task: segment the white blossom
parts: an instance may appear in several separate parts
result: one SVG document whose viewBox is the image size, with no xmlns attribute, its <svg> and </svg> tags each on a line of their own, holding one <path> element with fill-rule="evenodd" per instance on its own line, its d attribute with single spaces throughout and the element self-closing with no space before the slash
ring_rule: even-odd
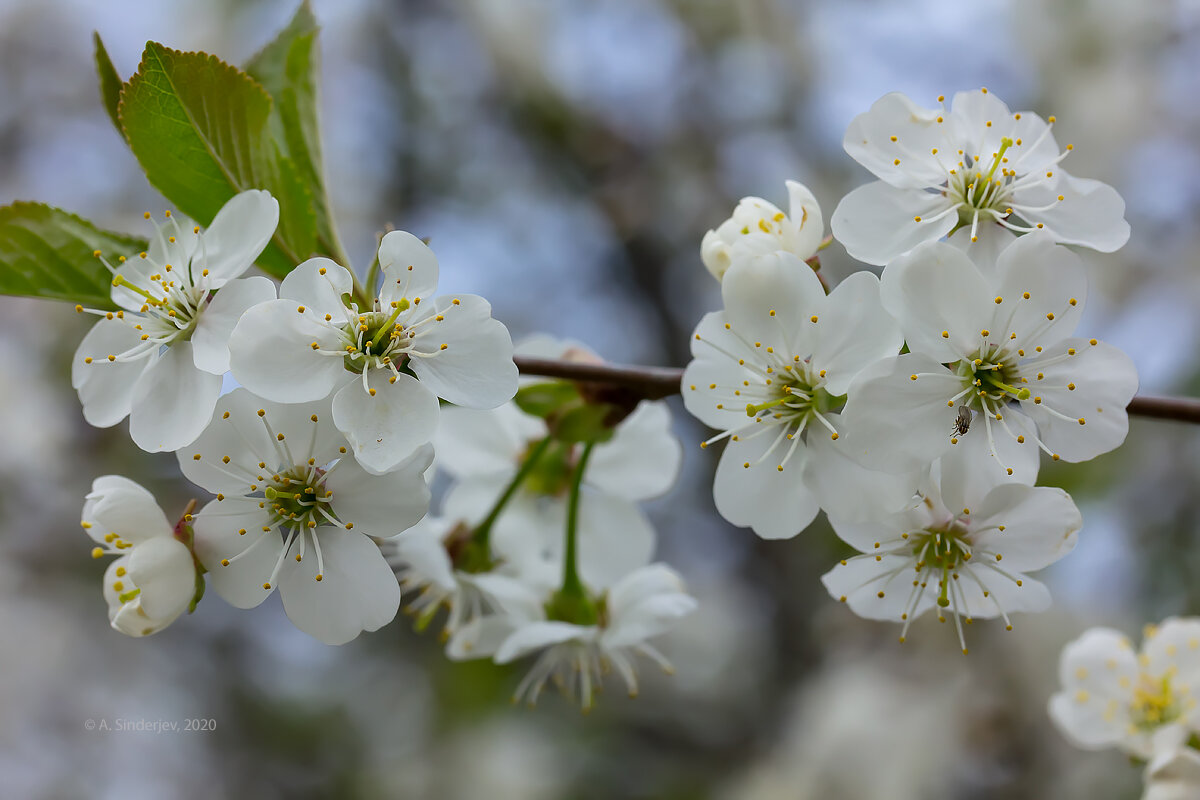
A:
<svg viewBox="0 0 1200 800">
<path fill-rule="evenodd" d="M 751 527 L 763 538 L 792 537 L 811 522 L 821 505 L 848 515 L 877 506 L 886 511 L 902 507 L 912 496 L 917 478 L 871 471 L 843 455 L 840 439 L 846 432 L 844 418 L 838 412 L 855 376 L 867 366 L 896 354 L 902 343 L 899 327 L 880 304 L 878 279 L 867 271 L 853 274 L 827 295 L 812 270 L 791 253 L 774 253 L 741 260 L 727 271 L 722 286 L 725 310 L 705 315 L 694 333 L 691 360 L 681 382 L 686 410 L 720 432 L 701 447 L 729 438 L 717 470 L 713 491 L 717 509 L 732 524 Z"/>
<path fill-rule="evenodd" d="M 492 657 L 501 665 L 538 652 L 539 656 L 514 693 L 514 701 L 536 702 L 547 681 L 552 679 L 568 695 L 577 695 L 583 710 L 589 710 L 606 673 L 613 668 L 621 677 L 631 697 L 637 695 L 638 685 L 634 656 L 646 656 L 668 672 L 674 671 L 666 658 L 646 641 L 667 631 L 679 619 L 696 609 L 696 601 L 687 593 L 681 577 L 669 567 L 656 563 L 633 570 L 609 587 L 600 587 L 594 601 L 597 617 L 590 625 L 549 618 L 537 592 L 515 580 L 498 614 L 478 618 L 452 638 L 447 653 L 455 658 Z"/>
<path fill-rule="evenodd" d="M 179 223 L 173 215 L 156 228 L 148 250 L 132 258 L 120 257 L 115 265 L 98 253 L 113 275 L 112 299 L 119 309 L 113 312 L 75 307 L 103 317 L 82 340 L 72 362 L 72 386 L 78 391 L 88 423 L 106 428 L 130 417 L 130 436 L 141 449 L 153 452 L 176 449 L 193 441 L 206 426 L 220 392 L 223 374 L 229 369 L 228 340 L 233 327 L 247 308 L 275 298 L 275 286 L 265 277 L 238 278 L 250 267 L 274 234 L 278 219 L 278 202 L 265 191 L 252 190 L 235 195 L 222 207 L 207 230 Z"/>
<path fill-rule="evenodd" d="M 374 631 L 394 619 L 400 600 L 400 586 L 373 538 L 388 538 L 416 523 L 428 509 L 429 491 L 422 474 L 432 459 L 431 447 L 424 446 L 392 472 L 377 476 L 366 472 L 348 452 L 342 436 L 330 422 L 330 401 L 289 404 L 269 403 L 241 387 L 220 399 L 209 427 L 191 446 L 176 453 L 185 477 L 217 495 L 194 517 L 195 549 L 217 594 L 239 608 L 254 608 L 278 587 L 286 613 L 297 627 L 327 644 L 343 644 L 364 631 Z"/>
<path fill-rule="evenodd" d="M 822 212 L 814 196 L 807 187 L 789 179 L 786 183 L 789 197 L 789 215 L 771 203 L 759 197 L 745 197 L 737 205 L 731 217 L 715 229 L 706 232 L 701 244 L 701 258 L 706 267 L 719 281 L 733 263 L 745 257 L 786 250 L 804 261 L 816 254 L 821 244 L 824 230 Z"/>
<path fill-rule="evenodd" d="M 1182 746 L 1173 750 L 1169 750 L 1155 756 L 1146 767 L 1144 778 L 1146 786 L 1141 800 L 1193 800 L 1200 796 L 1200 752 L 1189 746 Z"/>
<path fill-rule="evenodd" d="M 383 280 L 372 308 L 363 309 L 342 299 L 354 289 L 350 271 L 323 257 L 308 260 L 286 275 L 279 290 L 280 300 L 260 305 L 242 316 L 229 341 L 234 378 L 258 395 L 277 402 L 310 402 L 333 395 L 333 422 L 349 439 L 357 460 L 370 472 L 383 473 L 396 467 L 433 436 L 438 421 L 439 397 L 453 404 L 476 408 L 492 408 L 513 397 L 518 382 L 509 335 L 502 323 L 491 318 L 491 306 L 481 297 L 463 294 L 433 297 L 438 281 L 438 262 L 430 249 L 412 234 L 395 230 L 382 238 L 378 254 Z"/>
<path fill-rule="evenodd" d="M 962 623 L 1001 616 L 1010 630 L 1009 613 L 1043 611 L 1051 604 L 1046 586 L 1026 575 L 1065 557 L 1075 546 L 1082 521 L 1078 508 L 1062 489 L 999 481 L 993 471 L 985 469 L 982 440 L 974 440 L 942 459 L 932 470 L 911 508 L 876 521 L 858 523 L 829 518 L 838 536 L 861 553 L 838 564 L 821 578 L 831 595 L 863 617 L 904 623 L 899 640 L 904 641 L 910 624 L 928 610 L 937 608 L 939 621 L 945 622 L 949 609 L 965 654 Z"/>
<path fill-rule="evenodd" d="M 1073 177 L 1058 166 L 1073 148 L 1060 149 L 1052 132 L 1054 117 L 1047 122 L 1032 112 L 1011 113 L 1004 103 L 984 89 L 957 93 L 950 108 L 923 109 L 901 93 L 887 94 L 851 122 L 844 139 L 845 151 L 880 179 L 850 192 L 837 207 L 830 222 L 834 235 L 854 258 L 876 266 L 885 264 L 921 243 L 938 239 L 963 227 L 970 242 L 986 237 L 1008 238 L 1012 232 L 1046 231 L 1056 242 L 1081 245 L 1105 252 L 1117 251 L 1129 238 L 1129 225 L 1124 219 L 1124 201 L 1112 187 L 1098 181 Z"/>
<path fill-rule="evenodd" d="M 1124 352 L 1099 340 L 1070 337 L 1083 310 L 1087 281 L 1079 257 L 1042 235 L 1027 235 L 1016 240 L 1003 251 L 988 277 L 966 255 L 945 243 L 923 243 L 887 266 L 879 290 L 883 305 L 898 321 L 911 352 L 879 363 L 860 375 L 850 391 L 844 415 L 853 430 L 846 445 L 855 458 L 876 469 L 907 470 L 931 462 L 966 437 L 985 437 L 996 473 L 1032 484 L 1040 450 L 1070 462 L 1085 461 L 1121 445 L 1129 429 L 1126 407 L 1137 389 L 1137 372 Z M 959 415 L 975 421 L 962 429 Z"/>
<path fill-rule="evenodd" d="M 150 635 L 168 626 L 187 609 L 197 591 L 197 576 L 192 554 L 184 543 L 175 537 L 173 528 L 151 493 L 137 483 L 121 476 L 107 475 L 95 479 L 82 511 L 81 526 L 97 544 L 92 551 L 94 559 L 110 554 L 119 556 L 108 566 L 104 577 L 103 591 L 113 629 L 134 637 Z"/>
<path fill-rule="evenodd" d="M 1200 731 L 1200 711 L 1194 694 L 1200 686 L 1200 618 L 1170 618 L 1158 626 L 1147 626 L 1141 653 L 1136 652 L 1126 636 L 1109 628 L 1092 628 L 1063 649 L 1058 672 L 1063 689 L 1049 700 L 1049 714 L 1061 731 L 1075 745 L 1087 749 L 1117 748 L 1145 760 L 1176 751 L 1195 732 Z"/>
</svg>

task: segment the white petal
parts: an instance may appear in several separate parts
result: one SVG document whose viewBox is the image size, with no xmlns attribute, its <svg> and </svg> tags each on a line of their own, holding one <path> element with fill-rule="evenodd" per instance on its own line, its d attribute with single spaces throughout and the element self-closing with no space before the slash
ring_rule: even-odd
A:
<svg viewBox="0 0 1200 800">
<path fill-rule="evenodd" d="M 909 508 L 873 519 L 854 520 L 843 517 L 830 516 L 830 522 L 838 538 L 865 554 L 876 554 L 887 543 L 897 541 L 901 533 L 919 531 L 929 527 L 937 521 L 937 511 L 931 509 L 921 501 L 914 501 Z"/>
<path fill-rule="evenodd" d="M 343 295 L 353 293 L 353 277 L 347 269 L 327 258 L 319 257 L 304 261 L 285 276 L 279 290 L 279 297 L 304 305 L 323 315 L 327 313 L 332 315 L 334 324 L 340 324 L 348 318 L 350 311 L 344 306 Z"/>
<path fill-rule="evenodd" d="M 833 598 L 846 603 L 854 613 L 867 619 L 901 621 L 901 616 L 907 612 L 909 619 L 914 619 L 933 607 L 936 594 L 933 584 L 918 590 L 915 605 L 912 601 L 913 558 L 885 555 L 878 562 L 874 556 L 864 555 L 844 560 L 822 576 L 821 580 Z"/>
<path fill-rule="evenodd" d="M 1146 658 L 1145 671 L 1154 676 L 1169 674 L 1173 675 L 1172 686 L 1177 691 L 1189 690 L 1193 692 L 1200 688 L 1200 618 L 1173 618 L 1163 621 L 1144 642 L 1142 650 Z M 1196 711 L 1192 710 L 1188 716 L 1195 720 Z"/>
<path fill-rule="evenodd" d="M 273 528 L 264 531 L 263 526 L 269 526 L 269 518 L 257 499 L 237 497 L 208 503 L 194 519 L 194 546 L 197 557 L 208 570 L 207 578 L 211 587 L 227 602 L 239 608 L 251 608 L 260 604 L 273 590 L 264 588 L 284 545 L 279 532 Z M 221 565 L 224 559 L 230 560 L 228 565 Z"/>
<path fill-rule="evenodd" d="M 961 616 L 983 619 L 991 619 L 1001 616 L 1001 609 L 1008 614 L 1019 612 L 1043 612 L 1051 606 L 1051 599 L 1048 589 L 1039 581 L 1031 579 L 1023 573 L 1005 569 L 1002 574 L 994 560 L 984 559 L 978 562 L 972 561 L 968 568 L 960 567 L 960 579 L 955 581 L 951 596 Z M 943 612 L 949 617 L 953 608 Z"/>
<path fill-rule="evenodd" d="M 1079 511 L 1068 494 L 1059 488 L 1026 486 L 1019 484 L 1007 484 L 994 488 L 977 507 L 972 507 L 970 530 L 986 531 L 972 538 L 974 550 L 993 559 L 995 553 L 1003 556 L 1002 566 L 1009 571 L 1026 572 L 1040 569 L 1058 560 L 1073 550 L 1083 521 Z"/>
<path fill-rule="evenodd" d="M 811 267 L 791 253 L 775 252 L 736 262 L 725 275 L 722 285 L 726 321 L 732 325 L 732 332 L 748 343 L 760 341 L 765 345 L 773 345 L 791 355 L 806 357 L 812 352 L 817 336 L 810 318 L 822 312 L 826 299 L 824 290 Z"/>
<path fill-rule="evenodd" d="M 453 591 L 457 586 L 453 567 L 444 543 L 445 536 L 456 523 L 452 520 L 427 516 L 408 529 L 388 539 L 385 545 L 396 557 L 410 566 L 414 572 L 445 591 Z"/>
<path fill-rule="evenodd" d="M 265 277 L 256 276 L 230 281 L 218 292 L 212 301 L 200 314 L 192 339 L 197 368 L 220 376 L 229 370 L 229 338 L 234 328 L 246 310 L 260 303 L 274 300 L 276 291 L 274 284 Z"/>
<path fill-rule="evenodd" d="M 806 454 L 804 444 L 798 444 L 795 452 L 782 473 L 776 469 L 790 445 L 785 439 L 768 458 L 762 457 L 782 429 L 772 425 L 770 430 L 757 432 L 757 437 L 728 442 L 719 462 L 714 481 L 714 498 L 717 509 L 726 520 L 738 526 L 749 526 L 761 537 L 767 539 L 790 538 L 809 526 L 819 509 L 816 496 L 802 481 L 803 464 Z"/>
<path fill-rule="evenodd" d="M 132 403 L 133 391 L 138 379 L 156 355 L 155 351 L 148 351 L 143 358 L 130 361 L 108 362 L 108 355 L 118 355 L 140 345 L 140 333 L 130 325 L 118 320 L 101 320 L 95 324 L 81 342 L 72 361 L 72 386 L 78 391 L 85 419 L 95 427 L 108 427 L 116 424 L 129 413 Z M 91 363 L 84 362 L 86 358 L 92 358 Z"/>
<path fill-rule="evenodd" d="M 400 590 L 394 574 L 376 545 L 368 538 L 358 533 L 324 526 L 317 530 L 323 559 L 322 580 L 316 580 L 318 562 L 311 554 L 299 563 L 290 563 L 280 582 L 280 593 L 286 613 L 296 627 L 323 642 L 332 645 L 343 644 L 357 637 L 361 632 L 377 630 L 393 620 L 399 608 Z"/>
<path fill-rule="evenodd" d="M 92 538 L 102 542 L 108 533 L 114 533 L 124 541 L 138 543 L 156 537 L 168 538 L 172 536 L 173 528 L 152 494 L 139 484 L 120 476 L 111 475 L 98 478 L 94 481 L 92 490 L 87 496 L 82 515 L 83 520 L 91 524 L 87 531 Z"/>
<path fill-rule="evenodd" d="M 701 246 L 701 256 L 702 262 L 711 274 L 720 281 L 726 272 L 732 264 L 731 247 L 715 230 L 709 230 L 702 239 Z"/>
<path fill-rule="evenodd" d="M 482 476 L 472 476 L 461 479 L 454 483 L 448 491 L 442 501 L 442 512 L 444 516 L 460 519 L 474 524 L 481 522 L 506 487 L 512 477 L 512 472 L 505 474 L 495 473 Z M 510 507 L 506 507 L 502 520 L 511 513 Z M 513 502 L 522 495 L 518 494 Z"/>
<path fill-rule="evenodd" d="M 629 612 L 620 616 L 614 615 L 609 627 L 601 635 L 601 646 L 608 648 L 617 648 L 631 646 L 666 632 L 679 619 L 698 609 L 698 602 L 689 595 L 680 592 L 659 594 L 645 600 Z"/>
<path fill-rule="evenodd" d="M 877 181 L 857 188 L 845 196 L 835 209 L 830 223 L 832 233 L 852 257 L 867 264 L 884 265 L 921 243 L 935 241 L 948 233 L 958 221 L 955 213 L 942 214 L 950 205 L 950 201 L 939 195 L 926 192 L 920 188 L 898 188 L 882 181 Z"/>
<path fill-rule="evenodd" d="M 509 663 L 531 652 L 556 644 L 576 639 L 586 639 L 595 633 L 595 628 L 554 621 L 532 623 L 522 626 L 506 639 L 496 652 L 494 659 L 497 664 Z"/>
<path fill-rule="evenodd" d="M 1045 234 L 1030 234 L 1018 238 L 1000 254 L 997 265 L 997 294 L 1004 302 L 995 305 L 992 326 L 996 333 L 1007 338 L 1012 333 L 1017 333 L 1012 345 L 1032 349 L 1036 345 L 1048 346 L 1064 339 L 1073 332 L 1082 313 L 1087 291 L 1087 277 L 1082 260 L 1067 248 L 1056 245 L 1051 237 Z"/>
<path fill-rule="evenodd" d="M 518 373 L 513 360 L 513 347 L 507 330 L 502 323 L 491 318 L 491 307 L 483 298 L 472 295 L 441 296 L 433 302 L 435 313 L 443 319 L 423 325 L 414 341 L 414 349 L 423 355 L 412 359 L 409 364 L 418 378 L 438 396 L 452 403 L 473 408 L 493 408 L 511 399 L 516 394 Z"/>
<path fill-rule="evenodd" d="M 789 219 L 797 231 L 793 246 L 795 254 L 804 260 L 816 253 L 824 237 L 824 221 L 821 209 L 814 195 L 806 186 L 788 179 L 785 183 L 789 197 Z"/>
<path fill-rule="evenodd" d="M 681 384 L 684 404 L 688 412 L 709 426 L 723 430 L 733 429 L 746 425 L 745 402 L 735 402 L 734 388 L 741 389 L 745 380 L 757 385 L 763 381 L 759 374 L 746 365 L 759 366 L 760 359 L 752 346 L 745 343 L 726 326 L 725 312 L 711 312 L 703 317 L 693 336 L 691 347 L 694 358 L 685 369 Z"/>
<path fill-rule="evenodd" d="M 849 457 L 846 444 L 840 436 L 836 442 L 822 432 L 807 439 L 808 452 L 803 471 L 803 481 L 816 495 L 822 508 L 831 516 L 851 521 L 872 518 L 897 511 L 909 505 L 923 474 L 919 471 L 894 473 L 871 470 Z M 829 415 L 830 422 L 837 428 L 842 428 L 840 415 Z"/>
<path fill-rule="evenodd" d="M 918 106 L 902 93 L 894 92 L 885 95 L 875 102 L 868 111 L 858 115 L 850 122 L 842 144 L 848 154 L 878 177 L 897 187 L 921 188 L 941 184 L 947 175 L 941 164 L 931 153 L 933 147 L 945 148 L 946 131 L 937 119 L 945 114 Z"/>
<path fill-rule="evenodd" d="M 671 415 L 665 403 L 644 401 L 616 427 L 613 438 L 595 447 L 590 457 L 586 478 L 587 483 L 605 493 L 631 500 L 645 500 L 664 494 L 674 485 L 682 463 L 682 446 L 671 430 Z"/>
<path fill-rule="evenodd" d="M 147 615 L 156 619 L 174 618 L 187 608 L 195 592 L 195 570 L 191 553 L 185 545 L 173 537 L 163 536 L 144 541 L 134 547 L 129 559 L 128 574 L 132 582 L 140 591 L 138 601 Z"/>
<path fill-rule="evenodd" d="M 196 440 L 210 420 L 219 395 L 222 381 L 221 376 L 196 369 L 191 342 L 176 342 L 143 373 L 135 386 L 130 417 L 130 436 L 139 447 L 149 452 L 176 450 Z"/>
<path fill-rule="evenodd" d="M 970 430 L 965 434 L 952 436 L 957 440 L 940 458 L 941 489 L 943 497 L 950 508 L 976 508 L 993 488 L 1003 483 L 1016 482 L 1033 486 L 1038 475 L 1040 454 L 1036 441 L 1036 425 L 1013 404 L 1001 411 L 1003 420 L 999 422 L 983 412 L 975 412 Z M 948 429 L 952 427 L 952 413 L 948 409 L 946 423 Z"/>
<path fill-rule="evenodd" d="M 315 342 L 321 350 L 337 352 L 342 350 L 341 338 L 338 332 L 322 321 L 319 313 L 311 306 L 299 306 L 292 299 L 281 299 L 260 304 L 247 311 L 235 326 L 229 339 L 230 363 L 234 378 L 243 386 L 261 397 L 278 402 L 305 402 L 324 398 L 353 376 L 345 369 L 343 358 L 337 355 L 327 355 L 311 348 Z"/>
<path fill-rule="evenodd" d="M 238 277 L 252 265 L 274 234 L 279 218 L 279 203 L 266 191 L 250 190 L 234 195 L 217 213 L 208 229 L 200 234 L 201 242 L 196 252 L 203 260 L 203 266 L 207 268 L 214 288 L 220 288 L 224 282 Z"/>
<path fill-rule="evenodd" d="M 1050 450 L 1069 462 L 1084 461 L 1116 448 L 1124 441 L 1128 431 L 1127 406 L 1137 390 L 1136 369 L 1127 355 L 1115 347 L 1104 342 L 1090 343 L 1097 340 L 1067 339 L 1042 354 L 1042 360 L 1064 355 L 1071 348 L 1077 353 L 1056 364 L 1045 364 L 1038 360 L 1022 365 L 1022 372 L 1029 375 L 1044 374 L 1044 379 L 1029 384 L 1034 397 L 1021 403 L 1023 409 L 1037 422 L 1039 434 Z"/>
<path fill-rule="evenodd" d="M 475 618 L 454 632 L 447 644 L 446 655 L 452 660 L 458 661 L 481 658 L 491 658 L 499 648 L 517 629 L 519 622 L 511 617 L 499 613 Z"/>
<path fill-rule="evenodd" d="M 1139 673 L 1135 652 L 1126 637 L 1117 631 L 1104 628 L 1093 628 L 1064 648 L 1059 665 L 1059 677 L 1064 690 L 1050 699 L 1049 714 L 1061 731 L 1073 744 L 1086 749 L 1100 749 L 1121 743 L 1130 724 L 1129 709 L 1132 699 L 1132 687 L 1137 685 Z"/>
<path fill-rule="evenodd" d="M 923 469 L 951 447 L 950 432 L 953 415 L 946 402 L 961 390 L 961 380 L 932 359 L 914 352 L 878 362 L 862 372 L 850 387 L 847 403 L 841 415 L 846 432 L 843 452 L 869 468 L 902 473 Z"/>
<path fill-rule="evenodd" d="M 426 445 L 417 449 L 411 457 L 386 474 L 371 475 L 352 460 L 339 465 L 326 481 L 326 486 L 333 494 L 331 505 L 338 518 L 344 523 L 352 524 L 355 533 L 382 538 L 390 537 L 417 523 L 428 510 L 430 495 L 423 473 L 432 461 L 433 448 Z"/>
<path fill-rule="evenodd" d="M 854 376 L 868 365 L 882 358 L 897 355 L 904 342 L 898 323 L 881 305 L 879 280 L 870 272 L 860 271 L 843 280 L 830 294 L 816 326 L 819 333 L 819 340 L 812 355 L 813 365 L 826 371 L 826 391 L 835 396 L 845 394 Z"/>
<path fill-rule="evenodd" d="M 889 264 L 882 277 L 880 289 L 882 304 L 898 321 L 911 351 L 927 355 L 942 363 L 951 363 L 976 352 L 984 342 L 980 332 L 993 320 L 995 292 L 969 258 L 960 251 L 944 243 L 930 242 L 914 249 Z"/>
<path fill-rule="evenodd" d="M 656 544 L 655 531 L 636 504 L 617 498 L 587 491 L 581 498 L 578 524 L 577 563 L 580 576 L 586 585 L 597 591 L 613 585 L 633 571 L 650 563 Z M 561 564 L 561 543 L 551 559 Z"/>
<path fill-rule="evenodd" d="M 531 442 L 544 438 L 547 432 L 545 424 L 541 419 L 524 413 L 510 402 L 494 409 L 480 410 L 451 406 L 441 409 L 442 418 L 436 434 L 435 445 L 439 467 L 458 479 L 483 475 L 503 474 L 510 476 L 514 473 L 518 462 Z"/>
<path fill-rule="evenodd" d="M 1060 182 L 1039 184 L 1020 191 L 1014 198 L 1017 210 L 1022 206 L 1037 208 L 1054 203 L 1046 210 L 1028 212 L 1029 221 L 1044 224 L 1045 230 L 1059 242 L 1086 246 L 1102 252 L 1114 252 L 1126 243 L 1130 234 L 1130 226 L 1124 218 L 1125 204 L 1121 196 L 1113 187 L 1099 181 L 1074 177 L 1064 173 Z M 1059 194 L 1064 197 L 1064 201 L 1056 202 Z"/>
<path fill-rule="evenodd" d="M 967 150 L 973 159 L 977 159 L 984 165 L 991 165 L 1000 146 L 1002 137 L 1016 138 L 1012 135 L 1016 122 L 1007 105 L 993 94 L 982 90 L 960 91 L 953 98 L 951 112 L 959 146 Z"/>
<path fill-rule="evenodd" d="M 374 391 L 373 395 L 356 379 L 347 384 L 333 397 L 333 419 L 338 428 L 346 435 L 356 459 L 368 471 L 378 474 L 395 468 L 416 451 L 418 447 L 432 440 L 438 421 L 439 404 L 436 397 L 416 379 L 404 373 L 393 375 L 383 370 L 372 370 L 368 375 L 368 389 Z"/>
<path fill-rule="evenodd" d="M 435 294 L 439 277 L 439 268 L 437 260 L 431 249 L 413 234 L 403 231 L 391 231 L 382 238 L 378 252 L 379 263 L 383 274 L 383 280 L 379 292 L 379 297 L 384 308 L 390 307 L 391 303 L 406 299 L 410 302 L 417 298 L 428 300 Z"/>
</svg>

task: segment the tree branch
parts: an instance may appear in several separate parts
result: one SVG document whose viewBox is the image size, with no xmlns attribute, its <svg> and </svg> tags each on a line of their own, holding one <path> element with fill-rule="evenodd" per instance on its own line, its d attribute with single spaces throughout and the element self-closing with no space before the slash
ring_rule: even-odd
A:
<svg viewBox="0 0 1200 800">
<path fill-rule="evenodd" d="M 586 383 L 620 387 L 634 392 L 647 399 L 659 399 L 679 393 L 683 370 L 675 368 L 630 366 L 601 363 L 585 363 L 517 356 L 514 360 L 522 374 L 566 379 Z M 1143 417 L 1200 424 L 1200 400 L 1194 398 L 1138 396 L 1132 400 L 1127 408 L 1129 414 Z"/>
</svg>

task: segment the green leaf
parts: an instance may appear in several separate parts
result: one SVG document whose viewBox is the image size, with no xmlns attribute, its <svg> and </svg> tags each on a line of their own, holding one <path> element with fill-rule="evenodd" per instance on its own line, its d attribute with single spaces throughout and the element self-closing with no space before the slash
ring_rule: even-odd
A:
<svg viewBox="0 0 1200 800">
<path fill-rule="evenodd" d="M 124 138 L 124 134 L 118 114 L 118 107 L 121 93 L 124 83 L 112 62 L 97 31 L 93 35 L 95 49 L 94 56 L 98 75 L 101 98 L 105 108 L 114 125 Z"/>
<path fill-rule="evenodd" d="M 319 57 L 317 42 L 319 27 L 312 13 L 309 1 L 304 1 L 287 27 L 269 44 L 244 65 L 245 71 L 262 84 L 274 101 L 269 123 L 271 136 L 295 165 L 298 176 L 311 196 L 316 220 L 319 250 L 344 264 L 345 259 L 336 229 L 325 184 L 318 111 Z"/>
<path fill-rule="evenodd" d="M 80 217 L 44 204 L 20 202 L 0 209 L 0 294 L 38 297 L 68 301 L 93 307 L 111 308 L 111 275 L 93 252 L 99 249 L 114 261 L 116 256 L 129 255 L 144 250 L 147 245 L 144 240 L 102 230 Z"/>
<path fill-rule="evenodd" d="M 608 404 L 599 403 L 582 405 L 568 410 L 552 423 L 552 436 L 563 442 L 600 443 L 607 441 L 613 437 L 615 429 L 605 423 L 614 411 L 614 407 Z"/>
<path fill-rule="evenodd" d="M 544 418 L 570 405 L 582 402 L 576 386 L 570 382 L 555 381 L 537 383 L 524 386 L 519 389 L 514 399 L 517 406 L 525 413 Z"/>
<path fill-rule="evenodd" d="M 312 200 L 300 180 L 296 167 L 269 135 L 268 122 L 274 104 L 264 88 L 245 73 L 209 54 L 177 51 L 149 41 L 137 71 L 122 89 L 118 115 L 132 150 L 153 185 L 186 214 L 205 226 L 235 193 L 254 188 L 269 190 L 280 203 L 280 223 L 272 242 L 259 259 L 260 267 L 281 277 L 316 250 L 316 234 Z"/>
</svg>

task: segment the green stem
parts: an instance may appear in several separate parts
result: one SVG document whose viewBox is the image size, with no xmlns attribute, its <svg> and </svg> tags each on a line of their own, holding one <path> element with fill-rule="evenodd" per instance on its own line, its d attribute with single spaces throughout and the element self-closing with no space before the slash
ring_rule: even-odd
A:
<svg viewBox="0 0 1200 800">
<path fill-rule="evenodd" d="M 585 446 L 573 476 L 568 503 L 565 537 L 563 583 L 560 592 L 564 595 L 572 595 L 586 598 L 586 593 L 578 574 L 577 563 L 577 549 L 578 517 L 581 488 L 588 460 L 595 442 L 588 442 Z"/>
<path fill-rule="evenodd" d="M 489 538 L 491 529 L 504 508 L 531 472 L 552 441 L 551 437 L 547 436 L 535 444 L 526 457 L 521 466 L 485 518 L 474 531 L 472 535 L 472 541 L 485 548 L 489 545 Z"/>
</svg>

